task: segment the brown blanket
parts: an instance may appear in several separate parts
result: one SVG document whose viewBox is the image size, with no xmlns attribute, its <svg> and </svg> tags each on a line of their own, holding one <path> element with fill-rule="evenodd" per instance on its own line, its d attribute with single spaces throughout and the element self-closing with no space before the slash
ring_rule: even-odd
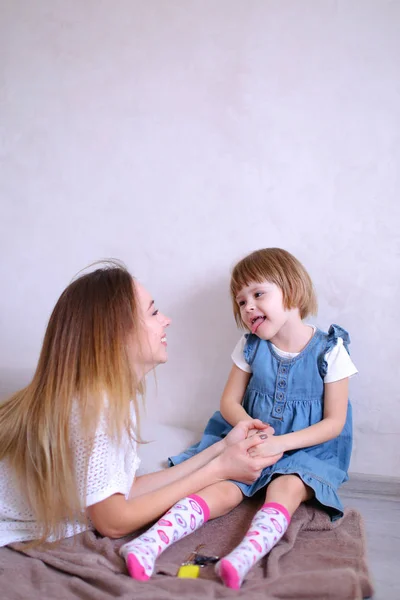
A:
<svg viewBox="0 0 400 600">
<path fill-rule="evenodd" d="M 198 544 L 205 544 L 202 553 L 223 555 L 235 546 L 243 536 L 257 507 L 255 499 L 244 502 L 230 514 L 208 523 L 203 528 L 169 548 L 157 561 L 157 573 L 147 582 L 136 582 L 128 576 L 124 563 L 116 551 L 124 540 L 113 541 L 90 532 L 78 535 L 46 550 L 24 550 L 22 544 L 0 549 L 0 597 L 5 600 L 36 600 L 58 599 L 110 600 L 116 598 L 127 600 L 175 600 L 179 597 L 195 600 L 200 599 L 245 597 L 250 600 L 355 600 L 370 597 L 373 591 L 365 557 L 366 547 L 364 529 L 360 514 L 354 510 L 347 510 L 341 520 L 332 524 L 326 514 L 311 506 L 301 506 L 294 516 L 286 534 L 276 548 L 251 571 L 240 592 L 227 589 L 214 577 L 213 567 L 203 567 L 199 579 L 179 579 L 175 577 L 178 566 Z"/>
</svg>

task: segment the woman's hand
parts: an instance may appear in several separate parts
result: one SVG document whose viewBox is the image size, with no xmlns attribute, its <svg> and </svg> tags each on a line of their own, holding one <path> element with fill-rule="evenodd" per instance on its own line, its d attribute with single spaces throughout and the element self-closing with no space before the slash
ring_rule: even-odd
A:
<svg viewBox="0 0 400 600">
<path fill-rule="evenodd" d="M 274 435 L 274 429 L 267 424 L 258 419 L 250 419 L 248 420 L 240 421 L 229 433 L 224 439 L 223 442 L 225 447 L 228 447 L 256 434 L 258 431 L 267 433 L 267 435 Z"/>
<path fill-rule="evenodd" d="M 256 457 L 251 456 L 250 452 L 254 450 L 265 442 L 259 435 L 255 435 L 251 437 L 235 443 L 225 448 L 221 454 L 213 461 L 217 465 L 220 479 L 223 480 L 229 479 L 238 481 L 249 484 L 253 483 L 260 475 L 262 470 L 266 467 L 274 464 L 281 458 L 282 453 L 266 457 L 262 456 Z"/>
</svg>

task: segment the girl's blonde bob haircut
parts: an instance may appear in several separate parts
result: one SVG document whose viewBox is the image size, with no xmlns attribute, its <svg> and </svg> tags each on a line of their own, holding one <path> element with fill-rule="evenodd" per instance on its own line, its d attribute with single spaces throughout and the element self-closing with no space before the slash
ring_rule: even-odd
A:
<svg viewBox="0 0 400 600">
<path fill-rule="evenodd" d="M 308 316 L 317 314 L 317 300 L 311 278 L 302 264 L 291 254 L 287 251 L 279 248 L 267 248 L 258 250 L 250 254 L 237 263 L 232 272 L 230 287 L 234 316 L 239 327 L 246 328 L 241 318 L 240 311 L 236 298 L 242 288 L 247 286 L 254 282 L 259 283 L 266 281 L 276 284 L 283 292 L 283 304 L 285 309 L 299 308 L 301 320 Z"/>
</svg>

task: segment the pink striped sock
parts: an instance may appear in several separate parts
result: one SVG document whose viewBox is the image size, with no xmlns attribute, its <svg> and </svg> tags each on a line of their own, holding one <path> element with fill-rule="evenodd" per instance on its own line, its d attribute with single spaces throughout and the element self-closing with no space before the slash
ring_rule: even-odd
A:
<svg viewBox="0 0 400 600">
<path fill-rule="evenodd" d="M 125 560 L 130 574 L 132 578 L 142 581 L 148 580 L 153 573 L 156 559 L 168 546 L 196 530 L 209 519 L 210 511 L 208 506 L 204 499 L 194 494 L 183 499 L 177 503 L 146 532 L 132 541 L 125 544 L 119 550 L 120 554 Z"/>
<path fill-rule="evenodd" d="M 261 509 L 257 512 L 245 537 L 242 541 L 232 552 L 222 559 L 216 565 L 216 571 L 223 581 L 226 586 L 238 590 L 241 586 L 245 577 L 253 565 L 269 552 L 278 542 L 284 534 L 290 522 L 290 516 L 286 508 L 280 504 L 272 502 L 264 504 Z"/>
</svg>

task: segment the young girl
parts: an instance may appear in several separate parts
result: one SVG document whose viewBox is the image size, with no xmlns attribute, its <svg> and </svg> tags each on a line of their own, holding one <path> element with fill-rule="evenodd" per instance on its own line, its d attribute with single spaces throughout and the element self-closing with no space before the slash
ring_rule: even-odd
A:
<svg viewBox="0 0 400 600">
<path fill-rule="evenodd" d="M 303 265 L 285 249 L 269 248 L 252 253 L 237 264 L 231 277 L 231 292 L 236 322 L 250 332 L 241 338 L 232 355 L 234 363 L 221 399 L 221 411 L 214 414 L 207 426 L 201 442 L 170 461 L 174 464 L 180 463 L 226 435 L 240 420 L 257 418 L 272 424 L 277 435 L 262 434 L 266 441 L 249 451 L 250 456 L 279 457 L 275 464 L 264 469 L 257 481 L 251 485 L 230 481 L 219 482 L 198 492 L 197 501 L 204 514 L 214 518 L 224 514 L 241 502 L 243 495 L 250 496 L 262 487 L 266 490 L 265 503 L 255 516 L 243 541 L 232 552 L 217 563 L 216 571 L 227 587 L 238 589 L 251 567 L 271 550 L 283 536 L 295 511 L 301 503 L 314 497 L 333 520 L 343 515 L 343 508 L 336 491 L 339 485 L 346 480 L 352 444 L 351 408 L 348 399 L 348 378 L 357 372 L 348 354 L 349 336 L 345 330 L 333 324 L 327 334 L 303 321 L 308 315 L 316 313 L 317 304 L 311 280 Z M 167 546 L 193 530 L 188 516 L 191 508 L 186 499 L 172 509 L 145 534 L 122 547 L 121 554 L 127 558 L 131 577 L 146 580 L 151 574 L 155 559 Z"/>
<path fill-rule="evenodd" d="M 276 458 L 250 457 L 247 451 L 263 441 L 260 437 L 246 439 L 250 428 L 265 429 L 266 425 L 256 420 L 239 423 L 224 440 L 214 444 L 184 463 L 166 471 L 135 477 L 139 461 L 136 447 L 139 436 L 138 398 L 143 392 L 143 380 L 147 372 L 167 360 L 166 329 L 171 321 L 156 309 L 149 293 L 118 263 L 112 262 L 73 281 L 61 295 L 50 318 L 37 368 L 31 383 L 0 405 L 0 546 L 34 539 L 34 544 L 65 538 L 90 528 L 110 537 L 121 537 L 155 520 L 184 495 L 197 506 L 195 492 L 222 479 L 236 479 L 253 482 L 264 467 L 275 462 Z M 206 517 L 201 512 L 198 522 Z"/>
</svg>

